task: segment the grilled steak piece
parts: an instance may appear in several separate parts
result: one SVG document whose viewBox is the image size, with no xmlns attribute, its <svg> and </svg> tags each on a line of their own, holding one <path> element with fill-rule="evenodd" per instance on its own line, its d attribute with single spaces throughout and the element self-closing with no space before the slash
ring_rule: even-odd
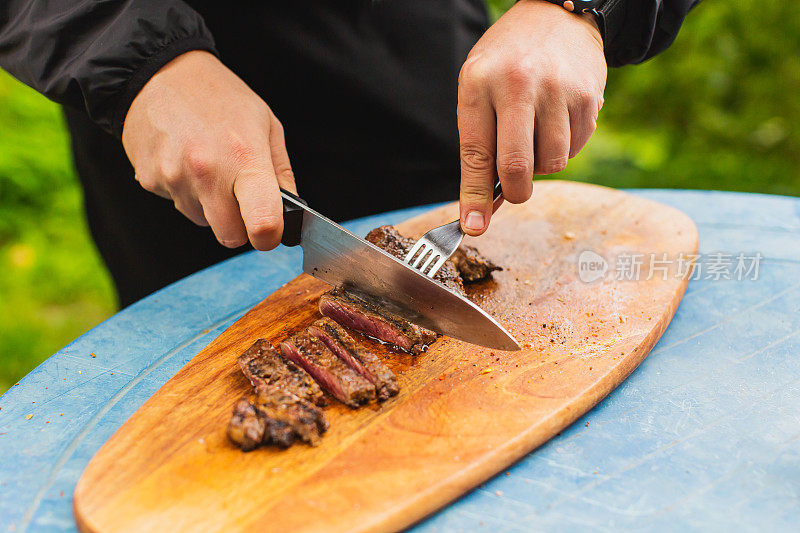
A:
<svg viewBox="0 0 800 533">
<path fill-rule="evenodd" d="M 246 398 L 240 398 L 234 406 L 233 413 L 227 429 L 227 434 L 230 440 L 236 444 L 244 451 L 250 451 L 261 445 L 266 431 L 267 425 L 266 415 L 258 409 Z"/>
<path fill-rule="evenodd" d="M 256 389 L 271 389 L 296 395 L 301 398 L 318 405 L 324 405 L 325 397 L 319 386 L 309 374 L 292 362 L 285 359 L 266 339 L 259 339 L 246 351 L 238 357 L 238 363 L 242 371 Z"/>
<path fill-rule="evenodd" d="M 320 442 L 321 435 L 327 431 L 329 424 L 322 411 L 311 403 L 292 394 L 258 391 L 258 395 L 255 403 L 258 409 L 262 411 L 270 422 L 270 436 L 272 441 L 277 443 L 286 430 L 292 435 L 292 439 L 296 436 L 313 446 L 317 446 Z M 273 428 L 279 431 L 277 435 L 272 432 Z"/>
<path fill-rule="evenodd" d="M 337 288 L 322 295 L 319 302 L 319 308 L 321 313 L 342 325 L 361 332 L 414 354 L 419 354 L 426 349 L 428 345 L 435 341 L 438 335 L 427 329 L 411 323 L 400 317 L 384 309 L 379 303 L 372 301 L 369 297 L 355 294 Z"/>
<path fill-rule="evenodd" d="M 295 439 L 295 434 L 293 430 L 285 421 L 272 418 L 263 410 L 247 398 L 240 398 L 234 406 L 233 414 L 227 430 L 228 437 L 244 451 L 250 451 L 259 446 L 273 443 L 283 448 L 287 448 L 293 444 Z"/>
<path fill-rule="evenodd" d="M 411 239 L 404 237 L 391 225 L 385 225 L 374 229 L 369 232 L 365 239 L 375 245 L 401 260 L 404 260 L 406 255 L 416 242 Z M 448 288 L 460 294 L 464 294 L 464 289 L 462 281 L 458 271 L 453 264 L 448 261 L 444 263 L 435 275 L 433 279 L 440 282 Z"/>
<path fill-rule="evenodd" d="M 375 399 L 375 388 L 368 380 L 357 373 L 338 357 L 321 341 L 305 332 L 303 332 L 281 343 L 281 351 L 286 358 L 301 366 L 318 381 L 325 390 L 344 403 L 354 408 Z"/>
<path fill-rule="evenodd" d="M 492 271 L 498 271 L 503 269 L 489 259 L 481 255 L 476 248 L 468 245 L 461 245 L 451 257 L 450 259 L 459 272 L 464 283 L 470 283 L 482 280 L 489 276 Z"/>
<path fill-rule="evenodd" d="M 332 351 L 358 373 L 369 380 L 375 386 L 378 400 L 382 401 L 397 394 L 399 390 L 396 376 L 378 357 L 356 342 L 343 327 L 329 318 L 323 318 L 315 322 L 307 329 L 310 334 L 322 340 L 328 347 Z"/>
<path fill-rule="evenodd" d="M 463 284 L 479 281 L 489 276 L 491 272 L 503 269 L 487 258 L 481 255 L 476 248 L 468 245 L 461 245 L 451 257 L 441 268 L 433 278 L 460 293 L 464 293 Z M 392 226 L 386 225 L 374 229 L 366 236 L 366 240 L 385 250 L 399 259 L 404 260 L 406 255 L 416 242 L 403 236 Z"/>
<path fill-rule="evenodd" d="M 270 390 L 265 392 L 262 388 L 254 402 L 242 397 L 234 406 L 233 414 L 227 430 L 228 437 L 244 451 L 250 451 L 261 445 L 274 444 L 283 448 L 291 446 L 297 437 L 313 446 L 318 445 L 322 434 L 328 429 L 328 423 L 322 411 L 307 401 L 292 394 Z"/>
</svg>

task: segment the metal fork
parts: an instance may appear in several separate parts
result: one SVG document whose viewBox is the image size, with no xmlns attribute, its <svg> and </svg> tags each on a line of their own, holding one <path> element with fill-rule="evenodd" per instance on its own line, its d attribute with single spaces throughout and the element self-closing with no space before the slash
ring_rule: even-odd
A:
<svg viewBox="0 0 800 533">
<path fill-rule="evenodd" d="M 430 278 L 434 276 L 442 266 L 458 248 L 464 238 L 464 234 L 461 228 L 459 219 L 432 229 L 427 232 L 418 240 L 405 257 L 404 261 L 410 266 L 419 270 Z M 499 180 L 494 187 L 495 196 L 493 200 L 493 214 L 503 201 L 502 191 Z"/>
</svg>

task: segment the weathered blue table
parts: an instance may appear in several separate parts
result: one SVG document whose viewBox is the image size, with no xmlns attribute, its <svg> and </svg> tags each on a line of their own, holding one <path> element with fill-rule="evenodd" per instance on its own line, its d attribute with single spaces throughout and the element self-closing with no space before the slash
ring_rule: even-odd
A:
<svg viewBox="0 0 800 533">
<path fill-rule="evenodd" d="M 692 216 L 700 229 L 700 278 L 692 282 L 669 330 L 635 373 L 587 416 L 510 469 L 416 527 L 416 531 L 508 531 L 643 528 L 659 530 L 799 530 L 800 515 L 800 199 L 746 194 L 678 191 L 636 191 L 640 195 L 678 207 Z M 247 253 L 189 277 L 122 311 L 55 354 L 0 398 L 0 530 L 74 531 L 70 493 L 91 456 L 132 413 L 189 359 L 257 302 L 299 273 L 300 250 L 283 248 L 270 253 Z M 420 208 L 362 219 L 346 225 L 361 235 L 376 225 L 399 221 L 424 211 Z M 762 257 L 741 281 L 734 272 L 737 255 Z"/>
</svg>

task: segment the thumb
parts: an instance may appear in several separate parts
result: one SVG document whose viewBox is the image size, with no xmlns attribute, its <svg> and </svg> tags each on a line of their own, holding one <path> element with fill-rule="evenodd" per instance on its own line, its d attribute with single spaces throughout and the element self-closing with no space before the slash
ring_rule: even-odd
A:
<svg viewBox="0 0 800 533">
<path fill-rule="evenodd" d="M 481 235 L 487 229 L 493 210 L 493 184 L 495 179 L 494 158 L 490 157 L 491 163 L 486 164 L 486 168 L 481 170 L 466 168 L 462 160 L 462 168 L 460 198 L 460 213 L 461 227 L 466 234 L 474 236 Z"/>
<path fill-rule="evenodd" d="M 272 114 L 270 122 L 269 140 L 272 162 L 276 178 L 279 186 L 284 189 L 296 195 L 297 191 L 294 175 L 291 166 L 286 146 L 284 130 L 280 121 Z"/>
<path fill-rule="evenodd" d="M 460 215 L 461 227 L 466 234 L 474 236 L 480 235 L 486 231 L 492 214 L 493 185 L 497 174 L 496 167 L 496 124 L 494 112 L 487 99 L 482 95 L 478 98 L 462 98 L 460 93 L 458 109 L 458 124 L 460 139 L 460 157 L 461 171 L 460 194 Z"/>
</svg>

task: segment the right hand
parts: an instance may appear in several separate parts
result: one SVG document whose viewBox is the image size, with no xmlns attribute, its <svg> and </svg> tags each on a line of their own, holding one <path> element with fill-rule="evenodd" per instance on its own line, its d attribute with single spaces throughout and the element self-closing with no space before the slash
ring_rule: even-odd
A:
<svg viewBox="0 0 800 533">
<path fill-rule="evenodd" d="M 218 241 L 229 248 L 241 246 L 249 240 L 257 250 L 270 250 L 280 243 L 283 227 L 282 203 L 279 186 L 296 193 L 294 179 L 285 145 L 283 127 L 264 101 L 211 53 L 192 51 L 175 58 L 153 76 L 134 99 L 125 119 L 122 137 L 124 148 L 135 170 L 136 178 L 144 189 L 173 201 L 177 209 L 196 224 L 211 227 Z"/>
</svg>

